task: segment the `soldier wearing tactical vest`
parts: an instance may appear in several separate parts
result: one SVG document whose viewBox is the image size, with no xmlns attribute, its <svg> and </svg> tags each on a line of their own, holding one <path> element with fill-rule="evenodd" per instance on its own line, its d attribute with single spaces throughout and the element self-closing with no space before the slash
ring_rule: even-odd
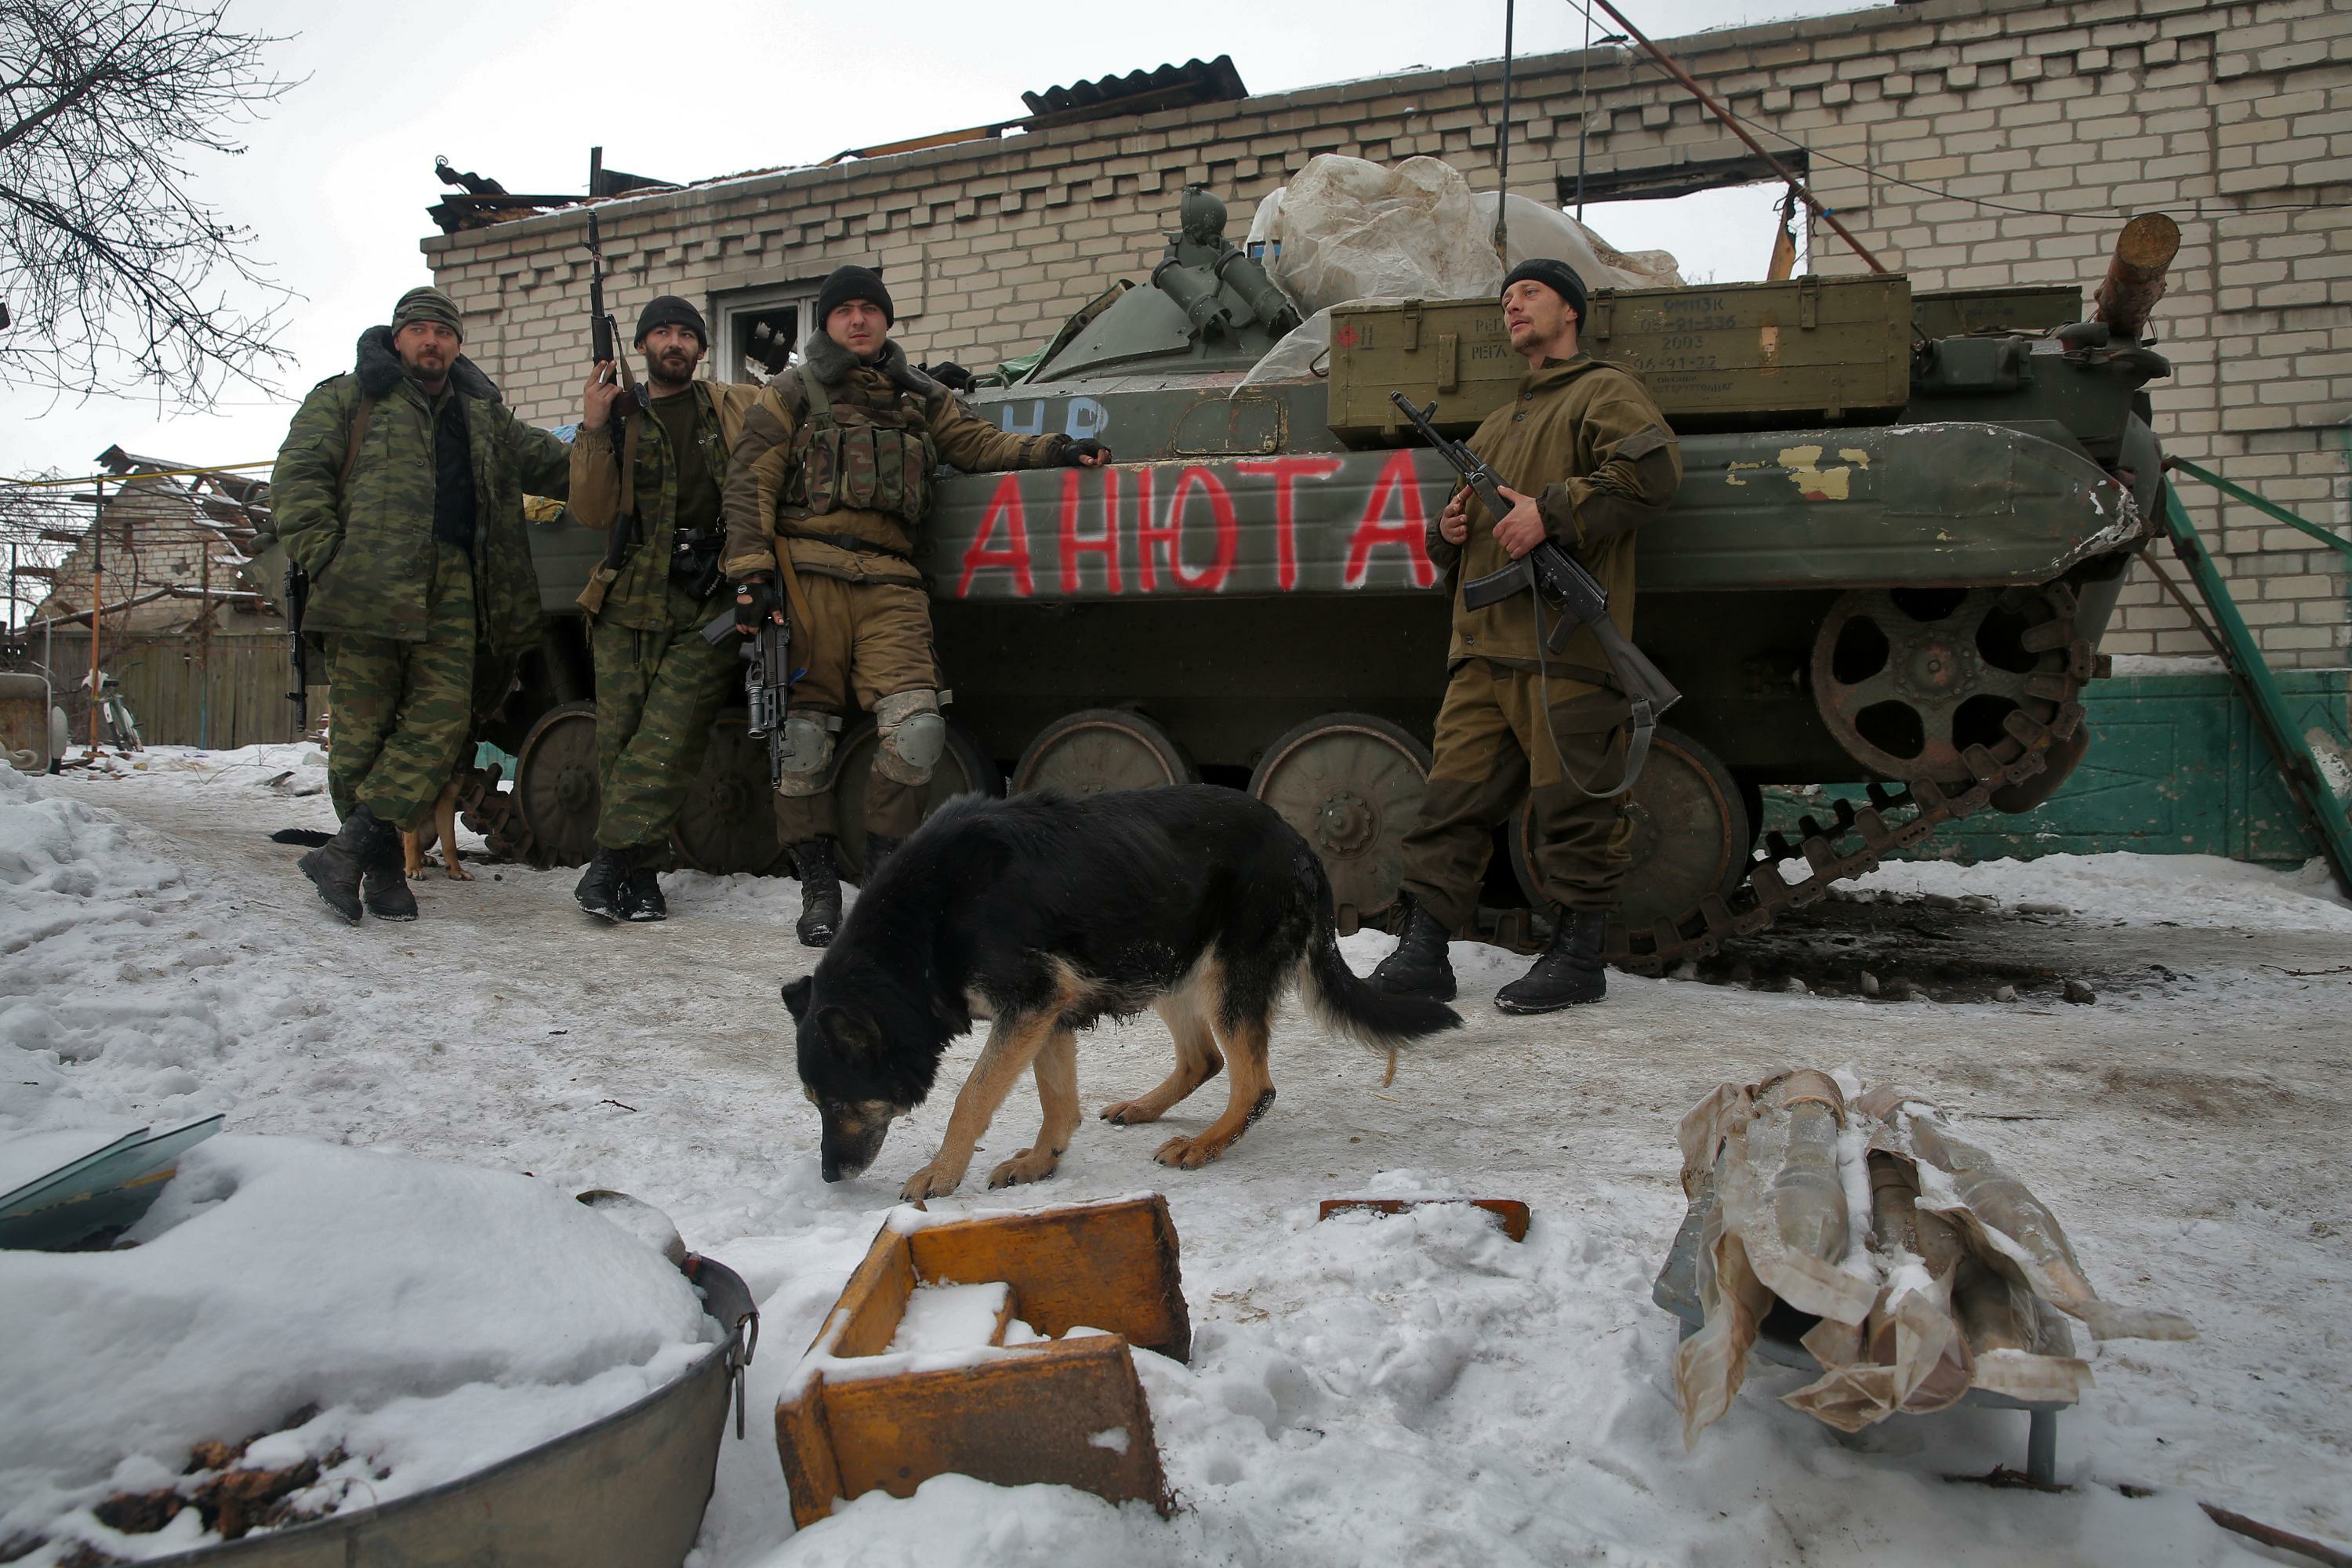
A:
<svg viewBox="0 0 2352 1568">
<path fill-rule="evenodd" d="M 1403 842 L 1402 890 L 1411 909 L 1398 948 L 1375 969 L 1371 984 L 1389 992 L 1451 1000 L 1455 991 L 1447 938 L 1469 926 L 1496 827 L 1532 790 L 1536 868 L 1556 919 L 1551 942 L 1526 975 L 1500 989 L 1496 1005 L 1506 1013 L 1540 1013 L 1601 1000 L 1606 985 L 1601 956 L 1607 916 L 1629 864 L 1626 821 L 1618 807 L 1627 751 L 1629 706 L 1592 632 L 1580 627 L 1556 657 L 1544 648 L 1532 597 L 1525 593 L 1472 610 L 1456 592 L 1449 656 L 1450 679 L 1435 725 L 1434 760 L 1419 817 Z M 1529 367 L 1513 401 L 1484 420 L 1467 445 L 1496 472 L 1510 512 L 1495 520 L 1465 488 L 1456 490 L 1426 537 L 1430 558 L 1459 581 L 1497 571 L 1549 539 L 1574 556 L 1608 590 L 1612 620 L 1630 637 L 1634 604 L 1634 533 L 1671 502 L 1682 475 L 1677 444 L 1660 410 L 1637 375 L 1585 355 L 1577 343 L 1587 292 L 1574 271 L 1559 260 L 1529 259 L 1509 272 L 1501 300 L 1507 336 Z"/>
<path fill-rule="evenodd" d="M 1111 454 L 1095 440 L 1009 435 L 974 416 L 939 383 L 914 368 L 887 331 L 896 321 L 890 295 L 872 270 L 845 265 L 823 283 L 799 363 L 776 377 L 750 413 L 730 456 L 725 489 L 725 573 L 739 584 L 739 625 L 748 632 L 762 615 L 789 617 L 795 675 L 786 715 L 787 760 L 776 805 L 780 839 L 792 847 L 803 888 L 798 938 L 813 948 L 828 944 L 841 920 L 835 793 L 827 771 L 844 717 L 854 705 L 872 710 L 878 733 L 866 802 L 867 876 L 920 821 L 930 775 L 947 743 L 927 595 L 913 553 L 933 471 L 941 462 L 967 471 L 1105 464 Z"/>
<path fill-rule="evenodd" d="M 635 340 L 646 365 L 642 399 L 623 387 L 609 362 L 594 368 L 583 395 L 583 416 L 572 457 L 571 510 L 574 520 L 591 528 L 622 530 L 581 601 L 592 618 L 600 796 L 595 854 L 575 889 L 575 900 L 589 912 L 610 921 L 651 921 L 667 918 L 657 869 L 668 852 L 668 836 L 702 761 L 711 726 L 742 669 L 733 646 L 713 648 L 696 633 L 723 608 L 727 587 L 719 565 L 723 542 L 721 501 L 730 451 L 761 388 L 694 379 L 709 343 L 705 321 L 690 302 L 667 294 L 650 300 L 638 320 Z"/>
<path fill-rule="evenodd" d="M 404 877 L 399 830 L 425 826 L 459 760 L 480 700 L 502 698 L 514 658 L 539 642 L 539 584 L 523 526 L 522 493 L 563 498 L 569 487 L 570 451 L 555 435 L 523 423 L 500 402 L 496 386 L 463 354 L 460 314 L 447 295 L 426 286 L 403 295 L 389 326 L 372 327 L 360 338 L 355 371 L 320 382 L 298 410 L 272 472 L 273 528 L 310 584 L 301 630 L 324 635 L 332 714 L 328 784 L 341 825 L 335 837 L 298 863 L 330 907 L 345 919 L 415 920 L 418 908 Z"/>
</svg>

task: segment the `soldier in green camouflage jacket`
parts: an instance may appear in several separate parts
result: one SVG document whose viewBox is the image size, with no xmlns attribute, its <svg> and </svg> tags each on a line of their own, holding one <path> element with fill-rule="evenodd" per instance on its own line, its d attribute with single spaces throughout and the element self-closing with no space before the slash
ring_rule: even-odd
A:
<svg viewBox="0 0 2352 1568">
<path fill-rule="evenodd" d="M 641 312 L 635 337 L 647 373 L 642 399 L 617 384 L 611 363 L 598 364 L 585 392 L 583 423 L 572 454 L 570 509 L 575 521 L 590 527 L 624 530 L 582 603 L 592 616 L 600 796 L 595 855 L 574 892 L 583 908 L 606 920 L 658 921 L 668 913 L 656 875 L 671 830 L 707 749 L 711 726 L 742 668 L 734 639 L 715 649 L 695 634 L 723 607 L 721 499 L 730 449 L 761 387 L 695 380 L 709 337 L 701 314 L 685 299 L 661 295 Z"/>
<path fill-rule="evenodd" d="M 402 296 L 391 324 L 362 334 L 354 372 L 320 382 L 303 401 L 276 460 L 271 490 L 274 532 L 311 584 L 302 630 L 325 637 L 332 717 L 329 787 L 342 823 L 335 837 L 299 862 L 329 906 L 355 924 L 364 910 L 386 920 L 415 919 L 417 907 L 402 874 L 398 830 L 424 825 L 458 762 L 473 715 L 478 652 L 504 659 L 536 645 L 540 596 L 520 509 L 523 491 L 562 498 L 569 485 L 569 449 L 554 436 L 524 424 L 500 402 L 495 385 L 459 352 L 463 327 L 454 302 L 437 289 L 420 287 Z"/>
</svg>

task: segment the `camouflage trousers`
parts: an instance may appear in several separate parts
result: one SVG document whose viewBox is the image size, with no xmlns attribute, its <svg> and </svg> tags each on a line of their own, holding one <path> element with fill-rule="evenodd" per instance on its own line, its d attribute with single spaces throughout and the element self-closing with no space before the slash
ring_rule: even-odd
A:
<svg viewBox="0 0 2352 1568">
<path fill-rule="evenodd" d="M 1471 658 L 1454 667 L 1435 727 L 1434 760 L 1418 818 L 1402 843 L 1402 890 L 1453 931 L 1468 926 L 1491 852 L 1493 831 L 1533 792 L 1533 858 L 1545 900 L 1570 910 L 1609 910 L 1616 906 L 1618 887 L 1630 865 L 1631 822 L 1620 811 L 1621 797 L 1596 797 L 1577 787 L 1561 764 L 1590 783 L 1613 783 L 1622 773 L 1628 731 L 1622 726 L 1626 704 L 1613 694 L 1558 679 L 1549 682 L 1552 705 L 1547 715 L 1536 672 Z"/>
<path fill-rule="evenodd" d="M 464 546 L 436 542 L 434 572 L 426 595 L 425 638 L 418 642 L 335 632 L 326 636 L 331 713 L 329 792 L 340 819 L 363 803 L 381 820 L 404 829 L 425 825 L 461 757 L 477 707 L 478 625 L 470 550 Z"/>
<path fill-rule="evenodd" d="M 642 850 L 648 858 L 667 854 L 667 838 L 702 762 L 712 724 L 744 668 L 734 640 L 714 650 L 695 630 L 637 630 L 602 620 L 593 632 L 600 802 L 596 842 L 602 848 Z"/>
</svg>

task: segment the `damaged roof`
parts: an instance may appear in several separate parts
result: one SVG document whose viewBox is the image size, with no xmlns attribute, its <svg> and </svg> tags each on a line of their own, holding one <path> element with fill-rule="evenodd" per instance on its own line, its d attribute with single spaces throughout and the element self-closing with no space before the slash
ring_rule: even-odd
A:
<svg viewBox="0 0 2352 1568">
<path fill-rule="evenodd" d="M 1192 58 L 1181 67 L 1166 63 L 1150 71 L 1139 70 L 1048 89 L 1043 93 L 1024 92 L 1023 98 L 1032 115 L 1027 124 L 1040 128 L 1118 115 L 1140 114 L 1161 110 L 1244 99 L 1249 95 L 1229 55 L 1221 55 L 1212 61 Z"/>
<path fill-rule="evenodd" d="M 886 156 L 1002 136 L 1012 131 L 1042 130 L 1069 124 L 1244 99 L 1249 95 L 1229 54 L 1206 62 L 1199 58 L 1021 94 L 1030 112 L 1027 117 L 845 150 L 824 163 Z M 793 164 L 744 171 L 678 184 L 605 170 L 586 195 L 509 194 L 498 181 L 456 168 L 442 157 L 436 162 L 436 176 L 461 190 L 426 210 L 441 231 L 448 235 L 566 207 L 655 191 L 697 188 L 786 170 Z"/>
</svg>

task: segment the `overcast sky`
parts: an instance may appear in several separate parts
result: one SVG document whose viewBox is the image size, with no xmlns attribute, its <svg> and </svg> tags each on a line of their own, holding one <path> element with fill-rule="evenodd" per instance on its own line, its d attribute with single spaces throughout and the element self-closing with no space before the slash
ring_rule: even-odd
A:
<svg viewBox="0 0 2352 1568">
<path fill-rule="evenodd" d="M 589 146 L 601 142 L 610 166 L 676 181 L 820 160 L 844 149 L 1019 117 L 1022 91 L 1226 52 L 1254 93 L 1499 57 L 1505 0 L 1184 0 L 1184 4 L 1110 7 L 920 1 L 857 5 L 749 0 L 667 5 L 587 0 L 559 7 L 425 0 L 392 6 L 326 5 L 315 0 L 235 0 L 230 19 L 244 30 L 287 36 L 268 52 L 274 69 L 301 81 L 247 132 L 247 154 L 203 165 L 198 191 L 256 234 L 251 255 L 296 294 L 281 342 L 295 358 L 275 397 L 233 386 L 209 413 L 159 409 L 154 397 L 69 400 L 0 392 L 0 475 L 86 471 L 106 447 L 219 465 L 271 458 L 299 395 L 319 379 L 351 368 L 352 341 L 408 287 L 431 280 L 417 242 L 433 229 L 423 211 L 444 193 L 432 172 L 436 153 L 523 193 L 583 190 Z M 1671 204 L 1618 204 L 1586 215 L 1620 248 L 1672 248 L 1690 273 L 1724 281 L 1760 276 L 1769 251 L 1769 193 L 1750 191 Z M 1652 37 L 1859 8 L 1857 0 L 1640 0 L 1624 7 Z M 1524 55 L 1580 47 L 1585 21 L 1569 0 L 1519 0 L 1515 47 Z"/>
</svg>

